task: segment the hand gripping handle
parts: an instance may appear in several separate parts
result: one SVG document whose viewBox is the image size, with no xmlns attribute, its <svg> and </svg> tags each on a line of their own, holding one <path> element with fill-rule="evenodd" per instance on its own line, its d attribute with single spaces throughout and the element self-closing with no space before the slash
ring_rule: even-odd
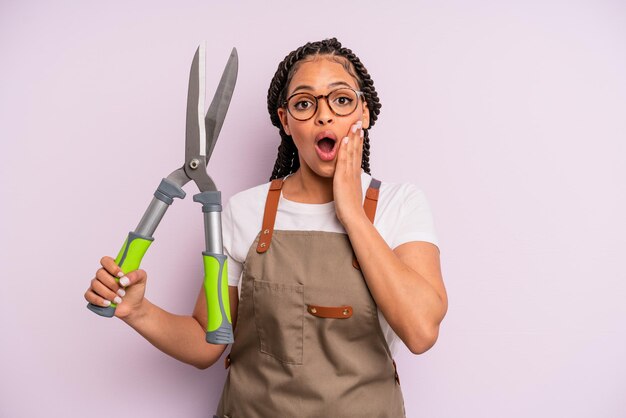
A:
<svg viewBox="0 0 626 418">
<path fill-rule="evenodd" d="M 167 179 L 163 179 L 155 192 L 152 200 L 134 232 L 130 232 L 117 256 L 115 262 L 125 274 L 138 269 L 142 259 L 154 239 L 152 236 L 170 205 L 172 204 L 174 198 L 185 198 L 185 193 L 179 185 L 172 181 Z M 103 317 L 113 317 L 117 305 L 113 303 L 107 307 L 102 307 L 89 303 L 87 306 L 88 309 Z M 114 279 L 119 282 L 119 277 Z"/>
<path fill-rule="evenodd" d="M 133 232 L 129 232 L 128 236 L 124 243 L 115 260 L 116 264 L 120 267 L 123 272 L 130 272 L 138 269 L 142 259 L 154 239 L 155 238 L 141 236 Z M 107 307 L 103 307 L 88 303 L 87 308 L 97 314 L 104 317 L 113 317 L 117 305 L 114 303 Z M 119 278 L 115 277 L 115 281 L 119 282 Z"/>
</svg>

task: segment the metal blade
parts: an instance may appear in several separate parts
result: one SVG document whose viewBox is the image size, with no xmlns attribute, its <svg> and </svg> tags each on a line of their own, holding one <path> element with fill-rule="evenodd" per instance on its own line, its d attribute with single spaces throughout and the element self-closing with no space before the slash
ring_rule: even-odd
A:
<svg viewBox="0 0 626 418">
<path fill-rule="evenodd" d="M 190 72 L 187 103 L 186 124 L 186 141 L 185 164 L 188 164 L 192 159 L 206 155 L 206 133 L 204 121 L 205 87 L 205 43 L 203 42 L 196 51 L 193 59 Z"/>
<path fill-rule="evenodd" d="M 224 70 L 219 84 L 205 118 L 205 131 L 207 136 L 206 151 L 206 159 L 207 165 L 211 156 L 224 121 L 232 96 L 236 82 L 238 70 L 238 57 L 236 48 L 233 48 Z"/>
</svg>

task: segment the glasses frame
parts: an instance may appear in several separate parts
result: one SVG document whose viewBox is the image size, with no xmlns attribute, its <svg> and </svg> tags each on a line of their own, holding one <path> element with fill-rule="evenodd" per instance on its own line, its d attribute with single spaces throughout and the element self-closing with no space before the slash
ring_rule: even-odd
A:
<svg viewBox="0 0 626 418">
<path fill-rule="evenodd" d="M 291 95 L 283 102 L 283 106 L 291 116 L 295 119 L 299 121 L 307 121 L 315 116 L 319 108 L 319 102 L 321 98 L 325 99 L 328 107 L 335 116 L 342 117 L 351 115 L 358 108 L 358 103 L 351 112 L 343 115 L 337 113 L 330 104 L 328 97 L 337 91 L 342 90 L 351 90 L 357 95 L 357 100 L 360 98 L 365 100 L 363 92 L 359 90 L 355 90 L 349 87 L 340 87 L 331 91 L 325 95 L 322 94 L 317 96 L 313 94 L 305 92 L 296 92 Z M 297 95 L 301 94 L 308 94 L 315 99 L 315 108 L 311 116 L 305 119 L 301 119 L 292 114 L 289 108 L 288 104 L 289 100 Z"/>
</svg>

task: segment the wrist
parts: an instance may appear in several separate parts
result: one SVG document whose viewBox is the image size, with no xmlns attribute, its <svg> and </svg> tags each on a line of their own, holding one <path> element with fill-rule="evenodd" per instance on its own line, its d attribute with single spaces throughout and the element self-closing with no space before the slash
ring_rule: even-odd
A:
<svg viewBox="0 0 626 418">
<path fill-rule="evenodd" d="M 136 328 L 149 314 L 149 312 L 153 306 L 145 297 L 137 305 L 137 306 L 126 315 L 120 319 L 130 326 Z"/>
<path fill-rule="evenodd" d="M 348 234 L 352 231 L 367 223 L 370 223 L 370 221 L 367 217 L 363 209 L 360 206 L 359 210 L 352 212 L 351 214 L 344 217 L 340 221 L 344 227 L 344 228 Z"/>
</svg>

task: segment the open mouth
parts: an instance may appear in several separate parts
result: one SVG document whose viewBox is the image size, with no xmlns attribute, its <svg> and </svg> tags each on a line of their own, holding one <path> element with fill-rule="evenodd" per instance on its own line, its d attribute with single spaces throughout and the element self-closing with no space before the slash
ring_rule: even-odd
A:
<svg viewBox="0 0 626 418">
<path fill-rule="evenodd" d="M 335 134 L 331 131 L 326 131 L 320 133 L 316 138 L 316 143 L 315 148 L 318 155 L 322 160 L 326 161 L 330 161 L 334 159 L 337 151 L 337 140 Z"/>
<path fill-rule="evenodd" d="M 317 142 L 317 146 L 319 147 L 321 151 L 328 153 L 332 151 L 335 145 L 335 140 L 331 138 L 326 137 L 321 139 L 321 140 Z"/>
</svg>

